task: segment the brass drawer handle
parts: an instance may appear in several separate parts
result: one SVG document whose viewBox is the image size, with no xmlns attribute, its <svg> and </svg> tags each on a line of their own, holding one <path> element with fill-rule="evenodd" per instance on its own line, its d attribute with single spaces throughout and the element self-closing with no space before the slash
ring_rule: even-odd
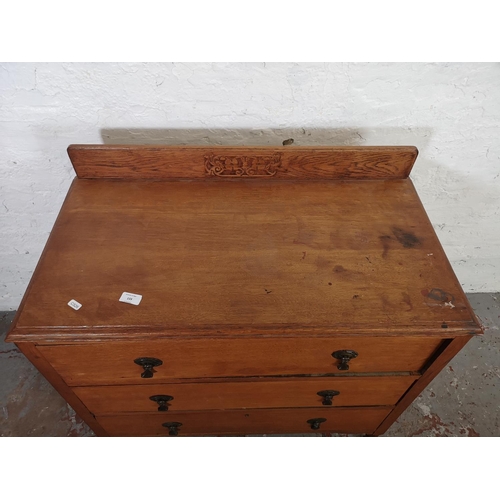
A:
<svg viewBox="0 0 500 500">
<path fill-rule="evenodd" d="M 172 396 L 168 395 L 154 395 L 149 398 L 149 399 L 158 403 L 158 411 L 168 411 L 168 401 L 170 401 L 174 399 Z"/>
<path fill-rule="evenodd" d="M 324 418 L 314 418 L 316 419 L 311 419 L 307 420 L 307 422 L 310 426 L 312 430 L 316 430 L 320 429 L 320 425 L 328 419 Z"/>
<path fill-rule="evenodd" d="M 163 364 L 162 360 L 156 358 L 142 357 L 134 360 L 134 363 L 141 366 L 145 370 L 141 374 L 141 378 L 152 378 L 155 372 L 154 367 L 159 366 Z"/>
<path fill-rule="evenodd" d="M 183 423 L 177 422 L 166 422 L 161 425 L 169 429 L 169 435 L 172 436 L 178 436 L 179 431 L 179 427 L 181 427 Z"/>
<path fill-rule="evenodd" d="M 332 401 L 333 397 L 337 396 L 341 393 L 340 392 L 335 390 L 323 390 L 316 393 L 321 397 L 324 398 L 322 402 L 323 405 L 333 405 Z"/>
<path fill-rule="evenodd" d="M 350 361 L 358 356 L 358 352 L 351 350 L 340 350 L 332 353 L 332 356 L 340 361 L 337 367 L 340 370 L 349 370 L 349 361 Z"/>
</svg>

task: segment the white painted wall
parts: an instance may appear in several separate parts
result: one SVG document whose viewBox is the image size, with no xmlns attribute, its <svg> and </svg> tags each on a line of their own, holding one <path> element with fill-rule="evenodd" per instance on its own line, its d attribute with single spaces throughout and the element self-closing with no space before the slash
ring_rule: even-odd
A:
<svg viewBox="0 0 500 500">
<path fill-rule="evenodd" d="M 65 149 L 71 143 L 259 144 L 280 145 L 283 140 L 293 136 L 296 145 L 415 145 L 421 150 L 412 177 L 452 265 L 466 291 L 500 291 L 500 64 L 377 64 L 291 64 L 169 64 L 0 64 L 0 310 L 17 309 L 74 174 Z"/>
</svg>

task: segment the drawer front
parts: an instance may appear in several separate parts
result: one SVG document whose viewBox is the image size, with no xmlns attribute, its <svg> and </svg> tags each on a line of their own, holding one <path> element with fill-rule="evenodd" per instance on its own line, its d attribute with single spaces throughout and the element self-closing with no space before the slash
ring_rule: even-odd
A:
<svg viewBox="0 0 500 500">
<path fill-rule="evenodd" d="M 419 337 L 402 338 L 398 337 L 339 337 L 333 338 L 308 338 L 208 339 L 164 340 L 137 342 L 92 343 L 75 345 L 39 346 L 39 350 L 48 361 L 70 386 L 156 383 L 173 379 L 223 377 L 237 377 L 263 375 L 288 375 L 371 372 L 418 371 L 441 343 L 442 339 Z M 153 369 L 151 378 L 142 378 L 145 370 L 133 361 L 145 357 L 161 360 L 162 364 Z M 332 353 L 345 350 L 356 351 L 357 357 L 348 363 L 349 371 L 339 370 L 342 361 L 332 357 Z"/>
<path fill-rule="evenodd" d="M 79 387 L 73 389 L 76 394 L 90 411 L 96 415 L 126 412 L 152 412 L 159 411 L 168 414 L 175 411 L 196 410 L 215 410 L 249 408 L 327 407 L 360 406 L 379 406 L 394 405 L 418 377 L 412 376 L 396 376 L 392 377 L 314 377 L 306 379 L 282 379 L 227 382 L 164 384 L 160 385 Z"/>
<path fill-rule="evenodd" d="M 272 433 L 276 434 L 333 432 L 353 434 L 372 434 L 393 408 L 378 407 L 372 408 L 324 409 L 326 408 L 308 409 L 242 410 L 203 412 L 180 412 L 109 416 L 97 417 L 98 422 L 112 436 L 168 436 L 177 432 L 179 436 L 195 435 L 252 434 Z M 311 421 L 316 420 L 316 428 Z M 162 424 L 174 424 L 166 427 Z M 325 419 L 319 422 L 315 419 Z"/>
</svg>

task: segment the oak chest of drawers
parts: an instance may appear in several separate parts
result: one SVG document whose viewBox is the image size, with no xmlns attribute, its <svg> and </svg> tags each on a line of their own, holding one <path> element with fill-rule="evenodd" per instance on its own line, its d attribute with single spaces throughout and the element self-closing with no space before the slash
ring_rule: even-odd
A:
<svg viewBox="0 0 500 500">
<path fill-rule="evenodd" d="M 237 147 L 71 146 L 68 150 L 76 175 L 8 336 L 99 436 L 161 436 L 332 433 L 382 435 L 409 404 L 464 345 L 482 331 L 440 245 L 408 176 L 418 152 L 414 147 L 301 148 Z M 124 292 L 142 296 L 138 305 L 119 301 Z M 71 299 L 82 305 L 77 310 L 68 305 Z"/>
</svg>

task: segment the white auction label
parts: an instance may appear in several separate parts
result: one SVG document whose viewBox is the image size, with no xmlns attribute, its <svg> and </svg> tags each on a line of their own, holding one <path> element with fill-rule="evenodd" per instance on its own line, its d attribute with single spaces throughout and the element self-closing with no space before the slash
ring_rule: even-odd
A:
<svg viewBox="0 0 500 500">
<path fill-rule="evenodd" d="M 139 305 L 142 299 L 142 295 L 135 294 L 126 292 L 123 292 L 119 300 L 119 301 L 135 305 Z"/>
<path fill-rule="evenodd" d="M 70 307 L 76 310 L 79 310 L 82 306 L 83 305 L 73 299 L 69 301 L 68 304 Z"/>
</svg>

